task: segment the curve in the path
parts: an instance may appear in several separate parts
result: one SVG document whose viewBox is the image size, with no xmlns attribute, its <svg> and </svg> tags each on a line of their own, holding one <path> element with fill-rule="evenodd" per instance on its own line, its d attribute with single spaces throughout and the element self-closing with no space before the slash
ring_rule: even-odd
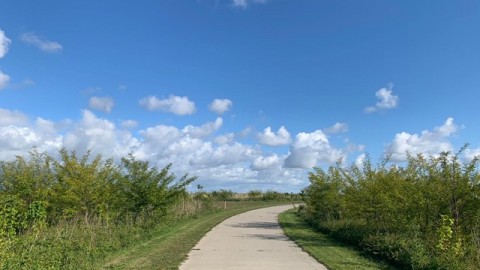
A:
<svg viewBox="0 0 480 270">
<path fill-rule="evenodd" d="M 179 268 L 183 270 L 199 270 L 206 269 L 210 270 L 219 269 L 261 269 L 263 270 L 274 269 L 312 270 L 317 269 L 326 270 L 327 268 L 316 261 L 285 236 L 278 222 L 278 214 L 293 207 L 286 205 L 259 209 L 240 214 L 226 220 L 215 227 L 201 239 L 188 255 L 188 259 Z"/>
</svg>

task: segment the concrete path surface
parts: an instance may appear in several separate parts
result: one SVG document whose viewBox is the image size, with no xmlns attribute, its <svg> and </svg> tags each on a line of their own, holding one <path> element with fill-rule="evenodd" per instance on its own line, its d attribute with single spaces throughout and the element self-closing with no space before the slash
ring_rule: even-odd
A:
<svg viewBox="0 0 480 270">
<path fill-rule="evenodd" d="M 199 270 L 206 269 L 210 270 L 221 269 L 260 269 L 265 270 L 272 269 L 307 270 L 320 269 L 325 270 L 326 268 L 300 249 L 296 244 L 288 239 L 284 234 L 278 222 L 278 214 L 292 207 L 293 206 L 278 206 L 254 210 L 234 216 L 226 220 L 215 227 L 201 239 L 188 255 L 188 259 L 179 268 L 183 270 Z"/>
</svg>

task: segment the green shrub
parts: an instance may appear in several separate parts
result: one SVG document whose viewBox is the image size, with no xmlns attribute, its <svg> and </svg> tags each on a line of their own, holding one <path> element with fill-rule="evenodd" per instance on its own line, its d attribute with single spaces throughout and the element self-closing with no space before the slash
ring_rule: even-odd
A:
<svg viewBox="0 0 480 270">
<path fill-rule="evenodd" d="M 182 217 L 183 212 L 171 212 L 181 197 L 190 197 L 185 188 L 197 178 L 184 175 L 178 179 L 170 172 L 171 164 L 161 169 L 153 168 L 148 162 L 137 160 L 131 155 L 118 165 L 110 159 L 104 160 L 101 156 L 91 157 L 89 152 L 81 156 L 61 148 L 58 161 L 45 153 L 38 153 L 35 148 L 30 154 L 29 160 L 18 156 L 14 161 L 4 162 L 0 161 L 0 269 L 90 269 L 93 262 L 111 251 L 118 250 L 137 242 L 143 237 L 147 237 L 157 224 L 169 222 L 173 216 Z M 202 205 L 193 211 L 197 213 L 206 207 Z"/>
<path fill-rule="evenodd" d="M 480 258 L 480 244 L 478 222 L 480 215 L 480 177 L 477 159 L 462 164 L 459 157 L 463 149 L 456 154 L 442 153 L 436 157 L 425 158 L 421 155 L 410 157 L 407 166 L 388 166 L 388 160 L 384 161 L 375 169 L 367 158 L 361 169 L 355 166 L 350 168 L 330 167 L 327 171 L 317 168 L 308 175 L 311 183 L 302 193 L 307 208 L 302 212 L 309 221 L 320 229 L 345 242 L 356 245 L 375 256 L 379 256 L 411 269 L 478 269 Z"/>
</svg>

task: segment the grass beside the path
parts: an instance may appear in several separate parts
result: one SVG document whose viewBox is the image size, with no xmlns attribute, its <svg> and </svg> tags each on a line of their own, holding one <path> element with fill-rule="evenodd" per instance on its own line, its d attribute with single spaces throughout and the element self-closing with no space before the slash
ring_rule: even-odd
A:
<svg viewBox="0 0 480 270">
<path fill-rule="evenodd" d="M 281 225 L 287 236 L 298 244 L 302 249 L 308 253 L 318 261 L 325 265 L 329 270 L 356 270 L 363 269 L 367 270 L 374 269 L 397 269 L 382 262 L 374 261 L 362 255 L 362 253 L 354 248 L 338 242 L 332 239 L 326 235 L 312 228 L 296 214 L 295 210 L 291 209 L 280 214 L 279 219 Z"/>
<path fill-rule="evenodd" d="M 115 254 L 107 258 L 98 268 L 101 269 L 177 269 L 184 260 L 189 252 L 201 238 L 215 226 L 227 218 L 243 212 L 264 207 L 273 206 L 283 204 L 276 202 L 254 202 L 252 203 L 238 205 L 226 210 L 219 211 L 203 215 L 196 218 L 191 218 L 159 227 L 155 232 L 153 237 L 147 241 L 138 244 Z"/>
</svg>

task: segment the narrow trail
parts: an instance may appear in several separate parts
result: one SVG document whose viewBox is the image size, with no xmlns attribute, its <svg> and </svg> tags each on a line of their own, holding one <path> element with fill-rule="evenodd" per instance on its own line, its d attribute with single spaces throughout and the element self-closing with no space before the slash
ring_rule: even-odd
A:
<svg viewBox="0 0 480 270">
<path fill-rule="evenodd" d="M 200 240 L 188 255 L 188 259 L 179 268 L 183 270 L 199 270 L 206 269 L 210 270 L 221 269 L 281 269 L 307 270 L 319 269 L 324 270 L 328 269 L 311 257 L 285 236 L 278 222 L 278 214 L 293 207 L 292 206 L 278 206 L 259 209 L 240 214 L 232 217 L 219 224 Z"/>
</svg>

